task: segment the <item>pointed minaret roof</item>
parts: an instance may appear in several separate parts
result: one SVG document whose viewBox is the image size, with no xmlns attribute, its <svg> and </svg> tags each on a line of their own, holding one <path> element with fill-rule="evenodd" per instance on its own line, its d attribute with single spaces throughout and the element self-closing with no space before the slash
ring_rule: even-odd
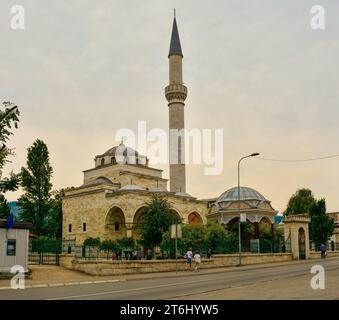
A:
<svg viewBox="0 0 339 320">
<path fill-rule="evenodd" d="M 175 15 L 174 16 L 172 31 L 170 46 L 169 54 L 168 57 L 169 57 L 172 55 L 179 55 L 183 57 L 183 55 L 180 42 L 179 34 Z"/>
</svg>

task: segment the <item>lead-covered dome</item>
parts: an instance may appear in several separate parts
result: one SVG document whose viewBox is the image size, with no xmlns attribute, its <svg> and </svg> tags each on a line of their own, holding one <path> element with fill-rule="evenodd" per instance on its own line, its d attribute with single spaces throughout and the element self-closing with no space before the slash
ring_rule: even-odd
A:
<svg viewBox="0 0 339 320">
<path fill-rule="evenodd" d="M 148 160 L 146 156 L 140 155 L 137 151 L 132 148 L 125 146 L 122 141 L 118 146 L 114 146 L 101 155 L 97 155 L 95 158 L 95 165 L 96 167 L 108 165 L 123 164 L 132 164 L 137 165 L 148 166 Z"/>
<path fill-rule="evenodd" d="M 254 189 L 247 187 L 240 187 L 240 201 L 247 200 L 267 201 L 267 200 L 264 196 Z M 226 191 L 220 195 L 216 202 L 216 203 L 229 202 L 238 201 L 238 187 L 234 187 Z"/>
</svg>

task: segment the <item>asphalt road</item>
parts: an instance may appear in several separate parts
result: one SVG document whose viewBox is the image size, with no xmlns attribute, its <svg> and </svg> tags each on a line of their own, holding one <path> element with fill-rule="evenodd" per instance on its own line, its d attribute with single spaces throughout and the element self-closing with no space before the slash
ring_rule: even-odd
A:
<svg viewBox="0 0 339 320">
<path fill-rule="evenodd" d="M 236 288 L 254 284 L 259 285 L 268 281 L 280 281 L 285 278 L 284 285 L 288 286 L 296 279 L 305 278 L 305 275 L 309 275 L 308 286 L 310 278 L 315 275 L 310 273 L 311 267 L 316 264 L 320 264 L 325 268 L 325 272 L 332 270 L 339 270 L 339 258 L 334 258 L 318 261 L 310 260 L 291 264 L 281 265 L 274 265 L 264 268 L 257 265 L 250 269 L 239 269 L 232 271 L 225 269 L 225 272 L 212 273 L 206 274 L 196 274 L 193 276 L 183 276 L 167 277 L 165 272 L 163 278 L 148 279 L 140 280 L 132 280 L 110 283 L 84 284 L 59 287 L 29 288 L 22 290 L 0 290 L 0 300 L 25 299 L 71 300 L 98 299 L 102 300 L 111 299 L 127 300 L 162 299 L 173 299 L 180 297 L 198 294 L 228 288 Z M 282 290 L 282 288 L 278 288 L 275 290 Z"/>
</svg>

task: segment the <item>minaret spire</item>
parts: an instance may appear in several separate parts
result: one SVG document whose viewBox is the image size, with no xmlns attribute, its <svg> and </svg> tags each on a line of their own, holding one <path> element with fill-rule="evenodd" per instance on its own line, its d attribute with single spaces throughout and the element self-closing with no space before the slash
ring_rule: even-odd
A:
<svg viewBox="0 0 339 320">
<path fill-rule="evenodd" d="M 183 56 L 180 40 L 177 24 L 176 19 L 176 12 L 174 8 L 174 16 L 172 30 L 170 45 L 169 56 L 168 54 L 169 58 L 171 55 L 180 55 L 182 58 Z"/>
<path fill-rule="evenodd" d="M 187 96 L 187 88 L 183 84 L 182 62 L 183 58 L 176 18 L 176 13 L 174 8 L 174 16 L 169 53 L 169 84 L 165 89 L 165 95 L 168 102 L 169 114 L 169 125 L 170 133 L 169 137 L 170 191 L 173 192 L 186 192 L 185 161 L 184 156 L 185 152 L 184 113 L 185 100 Z"/>
</svg>

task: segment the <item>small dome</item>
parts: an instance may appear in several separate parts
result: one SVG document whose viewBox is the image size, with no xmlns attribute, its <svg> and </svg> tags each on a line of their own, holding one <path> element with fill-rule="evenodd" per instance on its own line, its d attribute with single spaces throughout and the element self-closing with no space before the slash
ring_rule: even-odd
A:
<svg viewBox="0 0 339 320">
<path fill-rule="evenodd" d="M 146 190 L 146 189 L 140 186 L 132 184 L 128 185 L 126 185 L 120 188 L 119 190 L 123 191 L 126 190 L 124 191 L 131 190 Z"/>
<path fill-rule="evenodd" d="M 135 156 L 137 157 L 139 155 L 137 151 L 129 147 L 127 147 L 122 143 L 121 142 L 119 146 L 115 146 L 106 151 L 103 155 L 104 156 L 108 155 L 119 156 Z"/>
<path fill-rule="evenodd" d="M 175 195 L 184 197 L 188 197 L 192 198 L 193 197 L 189 194 L 185 192 L 176 192 Z"/>
<path fill-rule="evenodd" d="M 262 195 L 257 191 L 251 188 L 247 187 L 240 187 L 240 200 L 250 200 L 267 201 L 263 195 Z M 235 187 L 228 190 L 221 194 L 219 198 L 217 199 L 216 203 L 236 201 L 238 201 L 238 189 L 239 188 Z"/>
<path fill-rule="evenodd" d="M 114 146 L 101 155 L 97 155 L 95 158 L 96 166 L 102 166 L 108 164 L 134 164 L 139 165 L 148 166 L 148 161 L 147 157 L 140 154 L 135 150 L 131 148 L 126 146 L 121 142 L 118 146 Z"/>
<path fill-rule="evenodd" d="M 101 184 L 111 185 L 115 185 L 114 184 L 110 179 L 103 177 L 99 177 L 95 179 L 88 182 L 83 185 L 84 186 L 89 186 Z"/>
</svg>

